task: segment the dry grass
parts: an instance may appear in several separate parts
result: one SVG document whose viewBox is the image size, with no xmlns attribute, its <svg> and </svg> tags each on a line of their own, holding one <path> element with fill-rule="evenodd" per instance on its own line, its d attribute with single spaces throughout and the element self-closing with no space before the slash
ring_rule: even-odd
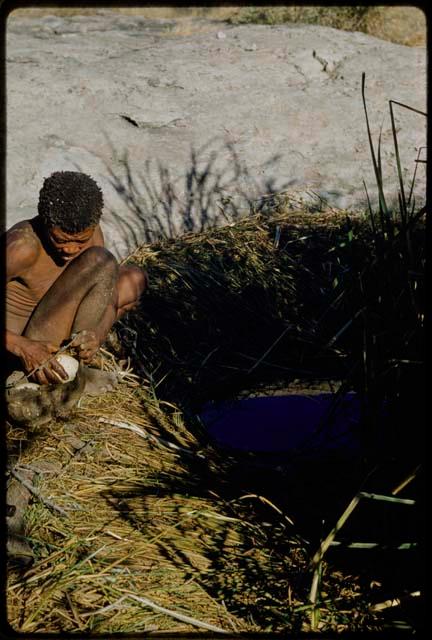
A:
<svg viewBox="0 0 432 640">
<path fill-rule="evenodd" d="M 371 574 L 365 577 L 321 560 L 318 592 L 310 597 L 313 572 L 310 561 L 319 545 L 319 530 L 310 544 L 304 538 L 304 523 L 297 525 L 297 513 L 322 514 L 331 527 L 359 487 L 359 476 L 351 463 L 331 460 L 310 467 L 297 468 L 294 478 L 253 457 L 218 450 L 210 443 L 193 414 L 193 405 L 218 396 L 282 379 L 285 386 L 303 377 L 306 366 L 325 379 L 346 367 L 350 315 L 360 302 L 350 288 L 359 268 L 371 263 L 374 251 L 369 224 L 362 215 L 348 219 L 345 212 L 304 210 L 283 192 L 261 202 L 258 213 L 228 226 L 140 247 L 130 259 L 148 268 L 151 285 L 139 311 L 129 314 L 118 329 L 124 346 L 140 377 L 139 382 L 129 374 L 115 390 L 99 398 L 87 398 L 71 419 L 53 421 L 34 432 L 8 427 L 8 445 L 11 464 L 31 467 L 37 474 L 33 481 L 40 495 L 67 512 L 65 517 L 34 497 L 26 515 L 25 535 L 35 554 L 35 564 L 25 571 L 11 566 L 7 577 L 8 621 L 19 632 L 167 633 L 199 631 L 199 623 L 229 632 L 280 631 L 332 631 L 381 629 L 381 611 L 371 609 Z M 421 227 L 411 236 L 420 262 L 423 231 Z M 364 280 L 373 297 L 377 271 L 372 271 L 371 282 Z M 338 377 L 351 386 L 356 382 L 347 375 Z"/>
<path fill-rule="evenodd" d="M 146 268 L 150 278 L 150 288 L 143 300 L 140 313 L 130 315 L 118 329 L 139 374 L 147 378 L 163 397 L 185 406 L 192 401 L 196 404 L 220 395 L 232 395 L 246 388 L 256 389 L 261 383 L 293 380 L 297 378 L 326 379 L 343 376 L 345 365 L 342 339 L 334 349 L 331 340 L 350 316 L 344 300 L 338 299 L 346 278 L 360 264 L 371 241 L 367 220 L 360 215 L 348 217 L 345 212 L 328 210 L 310 212 L 291 199 L 293 195 L 280 193 L 262 201 L 259 213 L 224 227 L 200 233 L 185 234 L 179 238 L 140 247 L 129 259 Z M 351 263 L 348 271 L 346 264 L 348 257 Z"/>
<path fill-rule="evenodd" d="M 241 7 L 233 5 L 232 6 L 198 7 L 117 7 L 103 10 L 153 20 L 163 19 L 177 21 L 172 34 L 187 35 L 203 28 L 196 22 L 196 18 L 203 18 L 214 21 L 228 21 L 236 23 L 267 23 L 300 22 L 312 24 L 319 24 L 345 30 L 361 31 L 382 39 L 409 46 L 426 46 L 426 17 L 422 10 L 413 6 L 380 6 L 376 7 L 358 6 L 311 7 L 305 6 L 293 6 Z M 100 10 L 94 8 L 50 7 L 29 7 L 16 9 L 13 13 L 14 17 L 24 16 L 35 17 L 46 15 L 58 15 L 64 17 L 79 15 L 93 15 Z"/>
<path fill-rule="evenodd" d="M 68 421 L 53 421 L 33 433 L 8 427 L 8 447 L 11 464 L 35 469 L 37 492 L 68 513 L 62 516 L 34 497 L 26 514 L 25 535 L 36 557 L 33 566 L 25 571 L 10 565 L 7 585 L 8 621 L 17 632 L 66 632 L 107 634 L 117 632 L 190 632 L 203 623 L 224 631 L 310 631 L 311 615 L 316 628 L 324 631 L 367 630 L 381 628 L 379 609 L 370 608 L 371 589 L 356 575 L 321 561 L 319 594 L 310 597 L 312 574 L 310 561 L 319 545 L 306 542 L 290 511 L 297 502 L 313 515 L 320 506 L 335 512 L 325 522 L 334 524 L 340 514 L 334 495 L 327 491 L 331 471 L 338 489 L 349 493 L 355 470 L 349 468 L 346 478 L 339 466 L 302 469 L 294 483 L 267 467 L 213 448 L 200 429 L 191 408 L 207 399 L 269 384 L 289 384 L 301 378 L 340 378 L 353 388 L 360 380 L 350 377 L 349 352 L 361 291 L 351 286 L 360 280 L 370 304 L 367 328 L 383 349 L 373 364 L 414 365 L 419 358 L 417 340 L 411 348 L 409 325 L 405 325 L 406 291 L 398 285 L 399 267 L 406 268 L 400 235 L 385 251 L 380 263 L 369 224 L 362 216 L 348 218 L 345 212 L 307 210 L 284 194 L 276 194 L 261 204 L 257 214 L 228 226 L 140 248 L 130 259 L 148 268 L 151 286 L 140 311 L 127 318 L 118 329 L 125 348 L 132 358 L 141 382 L 137 386 L 129 376 L 116 390 L 100 398 L 87 399 Z M 410 231 L 416 290 L 422 292 L 423 232 L 423 228 Z M 418 456 L 417 426 L 410 421 L 409 440 Z M 407 372 L 394 393 L 415 376 Z M 352 360 L 362 355 L 363 345 L 356 335 L 358 351 Z M 393 428 L 387 446 L 397 439 Z M 391 223 L 393 233 L 399 232 L 398 225 Z M 385 299 L 393 296 L 393 308 Z"/>
<path fill-rule="evenodd" d="M 100 634 L 151 631 L 181 632 L 198 631 L 200 622 L 229 632 L 298 629 L 308 629 L 308 550 L 285 513 L 270 502 L 248 491 L 246 467 L 194 438 L 177 407 L 157 401 L 146 386 L 131 386 L 124 381 L 116 390 L 99 398 L 89 398 L 68 421 L 54 421 L 32 433 L 8 427 L 9 454 L 17 469 L 30 467 L 38 473 L 33 481 L 40 494 L 68 513 L 64 517 L 35 498 L 26 512 L 25 535 L 35 554 L 35 563 L 25 572 L 11 565 L 7 585 L 8 621 L 16 631 L 29 633 L 46 632 L 91 632 Z M 330 593 L 339 595 L 322 603 L 321 628 L 337 628 L 334 606 L 353 611 L 343 628 L 359 628 L 376 624 L 363 601 L 355 577 L 330 572 L 324 581 Z M 146 439 L 131 431 L 98 420 L 102 419 L 142 428 L 150 437 Z M 194 618 L 193 624 L 175 618 L 176 613 Z M 167 440 L 181 448 L 173 449 L 166 446 Z M 233 467 L 238 481 L 231 480 Z M 153 604 L 170 612 L 155 610 Z"/>
<path fill-rule="evenodd" d="M 18 465 L 28 465 L 39 471 L 37 486 L 39 491 L 68 512 L 67 518 L 51 512 L 40 502 L 34 501 L 26 515 L 26 534 L 36 556 L 36 563 L 22 575 L 16 570 L 11 570 L 8 579 L 8 601 L 9 621 L 13 628 L 22 632 L 86 630 L 103 633 L 151 630 L 190 631 L 192 627 L 131 600 L 105 613 L 96 611 L 114 603 L 126 593 L 148 598 L 160 605 L 225 629 L 251 630 L 255 626 L 228 613 L 225 608 L 208 594 L 193 574 L 195 565 L 203 572 L 209 565 L 206 553 L 217 536 L 231 534 L 233 545 L 241 545 L 243 524 L 223 520 L 223 507 L 214 496 L 196 498 L 180 494 L 165 495 L 163 476 L 181 477 L 187 472 L 178 454 L 128 431 L 97 422 L 100 417 L 132 422 L 156 435 L 157 413 L 166 421 L 161 408 L 154 404 L 143 389 L 122 384 L 117 390 L 101 398 L 88 400 L 70 422 L 53 422 L 29 439 L 17 430 L 10 428 L 11 455 L 21 447 Z M 183 569 L 170 559 L 170 554 L 184 554 Z M 183 432 L 182 445 L 192 438 Z M 176 427 L 179 433 L 185 430 L 177 419 Z"/>
<path fill-rule="evenodd" d="M 350 5 L 330 6 L 279 6 L 257 6 L 244 7 L 236 11 L 229 21 L 236 23 L 262 23 L 273 24 L 289 22 L 320 25 L 350 31 L 359 31 L 392 42 L 409 46 L 426 46 L 426 17 L 423 11 L 417 7 L 403 6 L 399 7 L 385 6 Z"/>
<path fill-rule="evenodd" d="M 186 632 L 195 627 L 149 605 L 147 601 L 225 631 L 292 630 L 308 629 L 309 550 L 286 512 L 258 491 L 256 467 L 213 448 L 192 419 L 186 417 L 176 404 L 162 401 L 154 383 L 143 376 L 139 385 L 129 374 L 116 390 L 99 398 L 88 398 L 68 421 L 54 421 L 31 433 L 10 427 L 8 435 L 9 454 L 19 472 L 20 465 L 28 465 L 37 472 L 35 483 L 39 493 L 69 514 L 65 517 L 34 498 L 26 516 L 26 537 L 35 555 L 35 564 L 24 573 L 11 567 L 8 577 L 8 617 L 13 629 L 22 632 L 67 631 L 104 633 L 149 631 Z M 279 228 L 279 242 L 300 242 L 306 255 L 317 251 L 318 239 L 339 237 L 341 215 L 290 213 L 266 219 L 262 214 L 232 226 L 142 249 L 134 256 L 159 274 L 152 285 L 163 299 L 162 312 L 176 311 L 179 325 L 176 335 L 182 339 L 183 324 L 191 323 L 195 296 L 198 316 L 202 312 L 198 292 L 207 279 L 216 290 L 204 303 L 204 312 L 217 303 L 217 295 L 239 297 L 251 277 L 256 287 L 254 298 L 263 282 L 282 305 L 285 294 L 283 271 L 276 266 L 275 229 Z M 355 577 L 329 571 L 324 581 L 333 595 L 344 580 L 351 586 L 321 603 L 321 628 L 358 628 L 375 624 L 360 595 Z M 338 605 L 353 612 L 343 625 L 333 611 Z M 311 236 L 321 226 L 327 228 L 308 244 L 301 240 L 309 223 Z M 142 323 L 139 327 L 150 351 L 161 341 L 162 333 L 152 344 Z M 215 273 L 213 259 L 225 255 L 226 265 Z M 285 274 L 288 291 L 293 293 L 293 268 Z M 220 291 L 215 284 L 217 273 L 229 275 Z M 277 310 L 269 298 L 263 318 Z M 196 351 L 201 359 L 199 335 L 195 332 Z M 143 429 L 149 435 L 145 439 L 135 432 Z M 275 319 L 286 322 L 279 308 Z M 288 302 L 291 308 L 298 299 L 294 294 Z M 204 330 L 201 348 L 209 337 Z M 191 255 L 195 258 L 192 266 L 186 262 Z M 190 298 L 182 296 L 185 285 Z M 275 480 L 269 471 L 270 488 Z M 288 263 L 295 259 L 294 247 Z M 201 361 L 197 370 L 206 370 Z M 123 331 L 132 331 L 125 323 Z"/>
</svg>

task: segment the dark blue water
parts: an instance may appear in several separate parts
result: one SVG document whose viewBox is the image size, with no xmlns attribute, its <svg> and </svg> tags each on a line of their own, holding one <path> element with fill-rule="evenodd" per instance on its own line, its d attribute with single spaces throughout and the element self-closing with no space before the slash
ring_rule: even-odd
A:
<svg viewBox="0 0 432 640">
<path fill-rule="evenodd" d="M 200 416 L 210 435 L 220 445 L 243 451 L 264 452 L 300 452 L 312 455 L 321 455 L 323 451 L 344 450 L 354 453 L 359 450 L 359 424 L 360 404 L 356 393 L 347 393 L 335 407 L 335 396 L 329 392 L 310 396 L 300 395 L 250 398 L 206 404 Z"/>
</svg>

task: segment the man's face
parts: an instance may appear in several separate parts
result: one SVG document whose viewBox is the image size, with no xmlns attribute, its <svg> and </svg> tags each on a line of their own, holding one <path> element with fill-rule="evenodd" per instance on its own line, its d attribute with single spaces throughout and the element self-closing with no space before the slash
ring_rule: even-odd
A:
<svg viewBox="0 0 432 640">
<path fill-rule="evenodd" d="M 74 259 L 83 251 L 87 248 L 95 230 L 95 226 L 90 227 L 82 231 L 74 233 L 69 233 L 64 231 L 58 226 L 48 228 L 47 233 L 49 241 L 56 254 L 61 260 L 62 262 L 67 263 Z"/>
</svg>

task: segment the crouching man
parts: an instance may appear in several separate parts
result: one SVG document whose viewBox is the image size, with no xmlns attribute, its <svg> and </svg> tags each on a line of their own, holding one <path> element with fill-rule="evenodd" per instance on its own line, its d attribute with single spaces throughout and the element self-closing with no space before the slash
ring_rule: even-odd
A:
<svg viewBox="0 0 432 640">
<path fill-rule="evenodd" d="M 37 217 L 14 224 L 3 236 L 3 249 L 6 253 L 6 345 L 9 372 L 21 367 L 26 374 L 43 365 L 32 377 L 41 385 L 59 383 L 59 378 L 66 379 L 67 373 L 55 358 L 44 364 L 59 348 L 62 342 L 77 333 L 73 344 L 81 361 L 88 364 L 104 341 L 112 325 L 127 311 L 135 307 L 147 285 L 147 274 L 136 266 L 119 266 L 115 258 L 104 246 L 104 238 L 99 224 L 103 206 L 102 192 L 94 180 L 84 173 L 66 171 L 54 173 L 46 179 L 40 192 Z"/>
</svg>

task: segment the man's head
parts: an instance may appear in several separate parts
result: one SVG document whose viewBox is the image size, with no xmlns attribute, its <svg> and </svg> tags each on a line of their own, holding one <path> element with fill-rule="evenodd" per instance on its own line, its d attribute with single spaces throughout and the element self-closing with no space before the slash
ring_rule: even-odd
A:
<svg viewBox="0 0 432 640">
<path fill-rule="evenodd" d="M 69 234 L 79 233 L 97 225 L 102 215 L 103 199 L 101 190 L 91 177 L 81 172 L 62 171 L 54 173 L 45 180 L 39 195 L 38 213 L 42 221 L 47 228 L 56 227 Z"/>
</svg>

